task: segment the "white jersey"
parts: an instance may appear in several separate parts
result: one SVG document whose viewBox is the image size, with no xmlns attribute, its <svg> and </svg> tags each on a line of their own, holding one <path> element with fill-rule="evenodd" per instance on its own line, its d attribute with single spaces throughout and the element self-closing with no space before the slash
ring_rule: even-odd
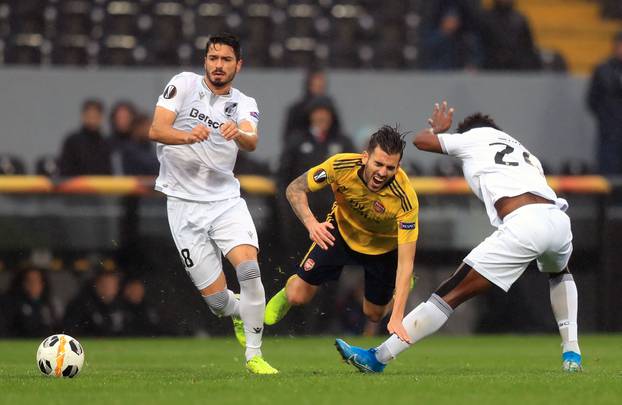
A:
<svg viewBox="0 0 622 405">
<path fill-rule="evenodd" d="M 221 135 L 219 129 L 226 121 L 233 121 L 238 125 L 243 119 L 257 126 L 259 115 L 256 101 L 234 88 L 226 95 L 214 95 L 199 74 L 184 72 L 173 77 L 167 85 L 163 93 L 158 99 L 157 105 L 177 114 L 173 127 L 178 130 L 189 131 L 199 123 L 205 126 L 211 131 L 207 141 L 184 145 L 173 145 L 157 144 L 157 156 L 160 163 L 159 175 L 156 181 L 155 189 L 171 196 L 194 201 L 218 201 L 240 196 L 240 188 L 238 180 L 234 177 L 233 170 L 237 158 L 238 148 L 236 141 L 227 141 Z"/>
<path fill-rule="evenodd" d="M 547 183 L 540 161 L 514 138 L 504 132 L 487 127 L 473 129 L 461 134 L 437 134 L 443 150 L 446 154 L 460 158 L 465 179 L 478 198 L 484 202 L 491 224 L 496 227 L 502 224 L 494 205 L 496 201 L 503 197 L 511 197 L 523 194 L 528 192 L 552 201 L 564 212 L 568 206 L 567 201 L 557 196 Z"/>
</svg>

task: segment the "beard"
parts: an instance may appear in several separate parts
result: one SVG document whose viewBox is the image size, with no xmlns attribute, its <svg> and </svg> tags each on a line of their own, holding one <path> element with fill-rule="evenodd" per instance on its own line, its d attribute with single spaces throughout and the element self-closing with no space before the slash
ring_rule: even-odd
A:
<svg viewBox="0 0 622 405">
<path fill-rule="evenodd" d="M 210 84 L 217 88 L 221 88 L 226 86 L 227 85 L 232 82 L 236 74 L 234 71 L 231 75 L 227 76 L 226 73 L 223 77 L 214 78 L 211 73 L 206 74 L 208 80 Z"/>
</svg>

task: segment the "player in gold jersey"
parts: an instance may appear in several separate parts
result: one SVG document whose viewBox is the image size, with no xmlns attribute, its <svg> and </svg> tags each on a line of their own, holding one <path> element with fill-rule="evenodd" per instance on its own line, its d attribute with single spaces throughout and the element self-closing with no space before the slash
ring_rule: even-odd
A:
<svg viewBox="0 0 622 405">
<path fill-rule="evenodd" d="M 351 153 L 337 154 L 303 174 L 289 184 L 286 191 L 287 198 L 294 212 L 307 229 L 313 244 L 283 288 L 267 303 L 265 323 L 270 326 L 283 318 L 292 305 L 304 305 L 311 300 L 322 283 L 339 278 L 344 265 L 358 265 L 363 267 L 365 272 L 365 295 L 362 312 L 372 321 L 377 322 L 384 316 L 393 297 L 395 298 L 393 312 L 401 318 L 389 323 L 389 329 L 394 325 L 400 325 L 412 278 L 418 233 L 418 202 L 416 194 L 406 173 L 399 167 L 405 143 L 399 129 L 389 126 L 384 126 L 372 135 L 366 150 L 361 154 Z M 307 193 L 320 190 L 327 185 L 331 186 L 335 199 L 333 209 L 325 222 L 319 222 L 309 208 Z"/>
</svg>

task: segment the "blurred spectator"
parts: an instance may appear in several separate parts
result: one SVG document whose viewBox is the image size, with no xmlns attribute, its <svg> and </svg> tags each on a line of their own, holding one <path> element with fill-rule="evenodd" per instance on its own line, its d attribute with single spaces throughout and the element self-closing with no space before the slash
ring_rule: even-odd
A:
<svg viewBox="0 0 622 405">
<path fill-rule="evenodd" d="M 475 31 L 476 21 L 475 15 L 476 11 L 467 0 L 440 0 L 432 2 L 426 2 L 423 12 L 422 21 L 420 32 L 421 36 L 421 45 L 420 64 L 421 68 L 430 70 L 475 69 L 480 65 L 480 47 L 479 40 Z"/>
<path fill-rule="evenodd" d="M 108 175 L 112 174 L 110 145 L 104 138 L 101 133 L 101 127 L 103 120 L 103 104 L 98 100 L 90 99 L 83 102 L 81 113 L 81 128 L 75 132 L 68 135 L 64 142 L 59 160 L 60 176 L 91 175 Z"/>
<path fill-rule="evenodd" d="M 159 324 L 160 320 L 157 312 L 153 306 L 149 305 L 145 302 L 145 287 L 143 282 L 139 279 L 130 279 L 125 282 L 123 293 L 123 316 L 125 325 L 124 330 L 124 335 L 135 336 L 153 336 L 159 332 Z"/>
<path fill-rule="evenodd" d="M 122 149 L 126 144 L 131 143 L 132 131 L 136 115 L 136 111 L 134 105 L 128 101 L 118 101 L 112 108 L 110 115 L 110 124 L 111 132 L 109 140 L 112 148 L 114 150 L 121 148 Z"/>
<path fill-rule="evenodd" d="M 311 99 L 322 96 L 327 97 L 327 80 L 325 70 L 318 68 L 312 68 L 307 72 L 304 84 L 304 93 L 301 99 L 298 100 L 288 107 L 286 115 L 286 122 L 283 135 L 284 140 L 295 132 L 307 130 L 309 126 L 308 111 L 308 104 Z"/>
<path fill-rule="evenodd" d="M 93 285 L 85 289 L 67 305 L 64 323 L 64 332 L 74 336 L 117 336 L 122 334 L 124 326 L 123 311 L 123 306 L 119 296 L 120 288 L 120 275 L 115 271 L 101 270 L 96 276 Z"/>
<path fill-rule="evenodd" d="M 7 154 L 0 154 L 0 175 L 21 175 L 25 174 L 26 170 L 25 166 L 22 160 L 18 157 L 13 155 Z"/>
<path fill-rule="evenodd" d="M 307 105 L 307 114 L 309 125 L 303 130 L 297 130 L 287 136 L 280 160 L 281 165 L 278 171 L 279 203 L 281 207 L 280 212 L 284 215 L 290 215 L 289 220 L 280 221 L 284 226 L 285 238 L 292 249 L 306 249 L 310 243 L 307 235 L 301 227 L 291 226 L 292 223 L 298 223 L 284 196 L 286 187 L 292 180 L 305 172 L 311 167 L 315 166 L 334 154 L 346 152 L 355 152 L 354 146 L 351 140 L 341 132 L 339 123 L 332 100 L 324 95 L 310 100 Z M 315 193 L 310 197 L 311 210 L 321 216 L 325 216 L 330 210 L 333 202 L 333 195 L 328 187 Z M 293 250 L 287 249 L 290 255 L 295 254 Z"/>
<path fill-rule="evenodd" d="M 494 0 L 492 8 L 483 13 L 480 25 L 483 50 L 483 68 L 490 70 L 537 70 L 541 68 L 541 61 L 534 43 L 530 26 L 526 17 L 514 8 L 514 0 Z"/>
<path fill-rule="evenodd" d="M 622 173 L 622 31 L 615 35 L 613 42 L 613 55 L 597 67 L 593 73 L 589 87 L 587 98 L 588 106 L 595 116 L 598 126 L 598 138 L 597 159 L 600 173 L 606 175 L 618 174 Z"/>
<path fill-rule="evenodd" d="M 159 170 L 159 164 L 156 153 L 154 143 L 150 141 L 148 135 L 151 124 L 151 118 L 143 114 L 139 114 L 134 117 L 131 130 L 127 142 L 124 142 L 122 149 L 120 150 L 123 170 L 122 171 L 124 175 L 157 175 Z"/>
<path fill-rule="evenodd" d="M 4 320 L 7 335 L 17 337 L 44 337 L 54 333 L 58 325 L 60 309 L 60 305 L 53 302 L 47 278 L 42 270 L 32 267 L 27 267 L 16 275 L 9 291 L 4 299 L 2 314 Z"/>
</svg>

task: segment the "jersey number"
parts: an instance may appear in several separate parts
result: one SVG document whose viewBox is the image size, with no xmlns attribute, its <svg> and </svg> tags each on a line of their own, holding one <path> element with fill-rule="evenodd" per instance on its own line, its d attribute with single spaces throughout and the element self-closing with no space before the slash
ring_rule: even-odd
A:
<svg viewBox="0 0 622 405">
<path fill-rule="evenodd" d="M 497 145 L 505 146 L 504 149 L 496 153 L 494 159 L 496 164 L 508 166 L 517 166 L 520 164 L 515 161 L 508 161 L 503 159 L 507 156 L 505 155 L 511 154 L 514 150 L 514 148 L 506 144 L 497 142 L 498 143 L 493 143 L 489 144 L 490 146 Z M 530 154 L 527 152 L 523 152 L 523 158 L 526 163 L 533 166 L 533 164 L 530 160 Z"/>
<path fill-rule="evenodd" d="M 182 249 L 181 252 L 182 257 L 184 261 L 185 266 L 188 267 L 192 267 L 194 264 L 191 258 L 190 257 L 190 253 L 188 249 Z"/>
</svg>

